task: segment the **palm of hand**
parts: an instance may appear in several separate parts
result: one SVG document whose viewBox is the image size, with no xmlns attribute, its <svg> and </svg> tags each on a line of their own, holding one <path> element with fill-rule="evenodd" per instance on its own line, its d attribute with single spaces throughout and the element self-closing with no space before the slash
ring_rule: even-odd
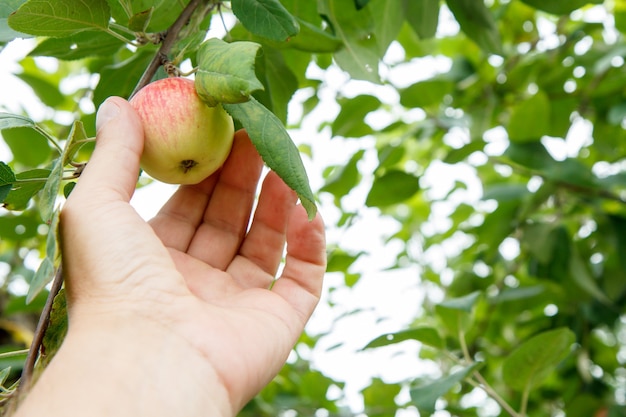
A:
<svg viewBox="0 0 626 417">
<path fill-rule="evenodd" d="M 246 233 L 261 164 L 258 155 L 247 139 L 236 138 L 234 154 L 220 175 L 197 186 L 182 187 L 150 223 L 168 250 L 187 287 L 196 299 L 181 306 L 178 326 L 184 337 L 216 367 L 216 371 L 227 387 L 245 388 L 241 398 L 230 398 L 237 404 L 261 389 L 281 367 L 318 301 L 321 281 L 325 266 L 323 228 L 318 218 L 314 228 L 308 223 L 303 207 L 295 207 L 296 195 L 272 172 L 266 178 L 251 229 Z M 282 258 L 285 241 L 289 242 L 288 260 L 282 277 L 270 291 Z"/>
<path fill-rule="evenodd" d="M 295 205 L 296 195 L 272 172 L 266 177 L 251 226 L 247 229 L 262 162 L 244 132 L 236 134 L 233 150 L 222 171 L 198 185 L 181 187 L 147 227 L 126 203 L 91 201 L 93 219 L 104 217 L 96 210 L 107 211 L 116 224 L 91 225 L 91 239 L 111 228 L 107 242 L 93 242 L 94 246 L 106 247 L 125 271 L 126 281 L 113 281 L 108 277 L 121 275 L 118 268 L 102 265 L 92 269 L 99 261 L 90 254 L 103 252 L 99 247 L 85 249 L 85 254 L 70 258 L 80 260 L 81 265 L 70 262 L 68 276 L 90 275 L 95 282 L 78 282 L 74 279 L 68 280 L 70 306 L 82 303 L 90 292 L 104 304 L 112 300 L 108 309 L 131 309 L 164 326 L 172 335 L 177 334 L 213 368 L 230 396 L 229 400 L 235 408 L 241 407 L 278 372 L 318 301 L 325 267 L 324 233 L 321 218 L 308 222 L 303 207 Z M 66 223 L 76 236 L 85 228 L 78 224 L 71 225 L 73 219 L 89 222 L 88 216 L 71 215 L 72 207 L 80 203 L 69 204 Z M 281 278 L 271 287 L 282 259 L 285 240 L 288 245 L 285 265 Z M 88 242 L 89 237 L 78 235 L 71 241 Z M 101 233 L 93 231 L 101 226 Z"/>
</svg>

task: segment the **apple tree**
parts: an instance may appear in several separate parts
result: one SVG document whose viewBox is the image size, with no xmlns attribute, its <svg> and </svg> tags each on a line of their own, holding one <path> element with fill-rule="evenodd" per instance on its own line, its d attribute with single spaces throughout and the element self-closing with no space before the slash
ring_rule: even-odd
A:
<svg viewBox="0 0 626 417">
<path fill-rule="evenodd" d="M 0 112 L 0 129 L 6 150 L 0 168 L 0 403 L 7 404 L 48 362 L 63 339 L 66 324 L 61 263 L 56 231 L 59 208 L 79 178 L 92 150 L 96 109 L 109 95 L 130 98 L 151 81 L 176 75 L 195 79 L 196 92 L 208 106 L 219 104 L 248 132 L 268 167 L 276 171 L 297 194 L 311 216 L 320 208 L 329 225 L 329 267 L 324 310 L 335 313 L 327 331 L 306 331 L 279 376 L 242 411 L 241 416 L 528 416 L 626 416 L 626 68 L 626 0 L 4 0 L 0 6 L 0 48 L 28 47 L 12 77 L 32 90 L 37 103 Z M 348 354 L 393 356 L 413 348 L 423 368 L 407 376 L 390 376 L 379 362 L 369 364 L 369 382 L 352 398 L 348 391 L 350 375 L 338 376 L 316 364 L 315 357 L 350 345 L 345 339 L 329 347 L 326 342 L 345 321 L 374 313 L 379 324 L 387 319 L 376 304 L 347 311 L 341 303 L 368 283 L 393 288 L 388 272 L 411 277 L 420 294 L 413 314 L 391 330 L 382 330 Z M 367 262 L 383 251 L 387 260 L 371 269 Z M 356 230 L 366 231 L 356 243 L 345 238 Z M 138 188 L 152 181 L 142 175 Z M 373 218 L 385 227 L 372 227 Z"/>
</svg>

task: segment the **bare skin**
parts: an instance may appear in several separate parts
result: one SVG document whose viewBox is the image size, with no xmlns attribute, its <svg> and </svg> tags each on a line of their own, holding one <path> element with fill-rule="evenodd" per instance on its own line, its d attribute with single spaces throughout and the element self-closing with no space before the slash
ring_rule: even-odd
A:
<svg viewBox="0 0 626 417">
<path fill-rule="evenodd" d="M 68 335 L 62 347 L 17 411 L 18 417 L 83 415 L 96 416 L 233 416 L 278 373 L 319 300 L 326 263 L 324 225 L 319 216 L 310 223 L 294 194 L 274 172 L 265 177 L 255 213 L 251 210 L 263 163 L 243 130 L 236 133 L 233 150 L 223 169 L 196 186 L 181 186 L 153 220 L 146 224 L 129 204 L 135 186 L 144 137 L 136 114 L 124 99 L 111 98 L 99 109 L 97 147 L 79 182 L 62 211 L 60 220 L 70 324 Z M 274 280 L 287 243 L 286 263 L 278 280 Z"/>
</svg>

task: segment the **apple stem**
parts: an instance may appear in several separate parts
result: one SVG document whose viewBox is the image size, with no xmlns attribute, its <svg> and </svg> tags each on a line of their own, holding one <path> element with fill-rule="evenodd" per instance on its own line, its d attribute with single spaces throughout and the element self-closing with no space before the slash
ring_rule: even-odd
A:
<svg viewBox="0 0 626 417">
<path fill-rule="evenodd" d="M 180 32 L 187 23 L 197 8 L 204 2 L 209 0 L 190 0 L 185 8 L 173 24 L 166 31 L 167 34 L 163 40 L 161 46 L 148 66 L 137 84 L 134 90 L 129 97 L 130 100 L 137 92 L 151 81 L 159 67 L 162 65 L 162 57 L 168 55 L 177 39 Z"/>
</svg>

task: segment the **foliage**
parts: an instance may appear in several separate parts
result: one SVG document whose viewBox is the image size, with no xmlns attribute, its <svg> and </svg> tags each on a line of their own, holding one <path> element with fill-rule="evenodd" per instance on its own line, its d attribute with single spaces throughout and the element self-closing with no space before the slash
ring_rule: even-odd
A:
<svg viewBox="0 0 626 417">
<path fill-rule="evenodd" d="M 626 2 L 622 0 L 395 0 L 239 0 L 235 1 L 9 0 L 0 5 L 0 48 L 18 38 L 37 37 L 17 77 L 30 86 L 47 110 L 44 116 L 0 113 L 0 130 L 13 158 L 0 163 L 0 193 L 5 209 L 0 215 L 1 329 L 0 377 L 4 399 L 11 394 L 23 364 L 23 348 L 28 346 L 61 255 L 57 251 L 55 223 L 63 195 L 68 195 L 90 153 L 95 109 L 108 95 L 131 96 L 136 87 L 185 63 L 197 66 L 196 87 L 208 104 L 219 100 L 250 133 L 266 163 L 297 191 L 311 214 L 315 209 L 315 198 L 337 218 L 330 228 L 346 232 L 373 210 L 396 227 L 386 238 L 395 260 L 387 269 L 405 270 L 409 265 L 418 266 L 425 298 L 420 310 L 406 328 L 374 338 L 362 351 L 389 349 L 411 341 L 419 343 L 421 359 L 438 367 L 437 376 L 417 374 L 406 380 L 374 379 L 362 392 L 362 405 L 346 404 L 343 384 L 313 367 L 304 351 L 316 349 L 324 335 L 305 334 L 281 374 L 241 412 L 241 416 L 310 415 L 349 415 L 362 411 L 368 416 L 415 415 L 485 415 L 626 416 L 626 168 L 626 90 Z M 339 67 L 355 88 L 342 90 L 332 98 L 339 112 L 316 122 L 321 133 L 332 135 L 334 146 L 351 145 L 341 164 L 330 164 L 323 153 L 310 156 L 325 167 L 323 183 L 313 196 L 299 152 L 283 126 L 299 129 L 326 107 L 329 78 Z M 329 248 L 329 275 L 344 278 L 329 291 L 359 287 L 359 260 L 370 255 L 366 241 L 356 252 L 337 239 Z M 220 29 L 222 17 L 235 17 L 224 38 L 205 40 L 207 30 Z M 61 86 L 83 74 L 93 81 L 71 91 Z M 64 332 L 57 307 L 48 341 Z M 50 73 L 37 57 L 55 57 L 58 68 Z M 480 390 L 492 399 L 476 405 L 470 401 Z M 194 8 L 182 26 L 175 26 L 191 4 Z M 301 120 L 287 112 L 300 103 Z M 168 63 L 156 72 L 160 63 L 164 46 Z"/>
</svg>

